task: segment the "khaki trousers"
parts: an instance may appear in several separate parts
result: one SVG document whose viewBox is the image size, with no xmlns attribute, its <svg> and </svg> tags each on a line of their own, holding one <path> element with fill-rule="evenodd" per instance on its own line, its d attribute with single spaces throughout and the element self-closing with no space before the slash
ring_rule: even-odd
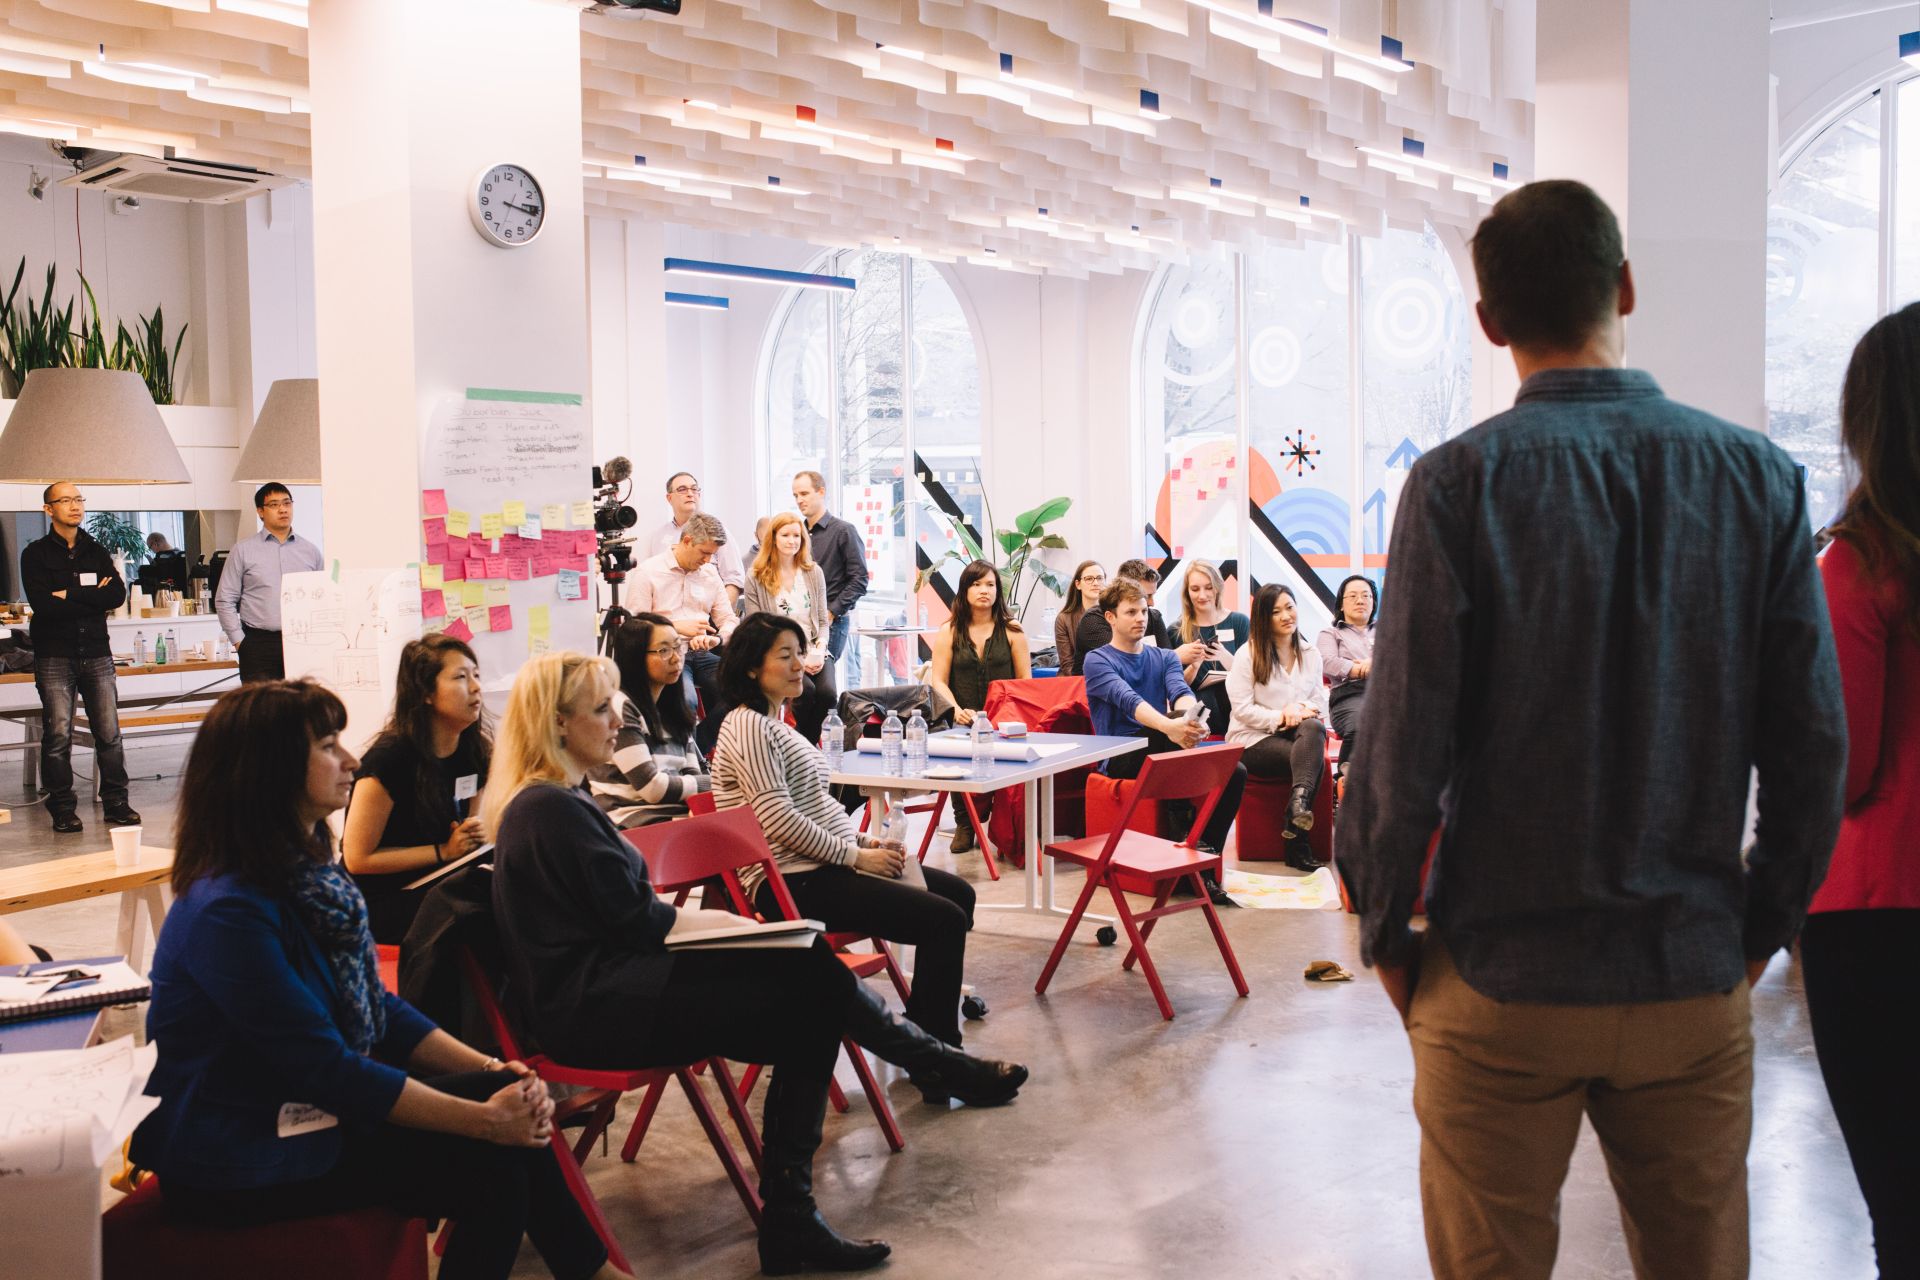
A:
<svg viewBox="0 0 1920 1280">
<path fill-rule="evenodd" d="M 1749 1273 L 1746 1155 L 1751 1131 L 1752 1041 L 1748 987 L 1697 998 L 1638 1005 L 1574 1006 L 1496 1002 L 1473 991 L 1458 974 L 1443 944 L 1429 935 L 1408 1023 L 1416 1069 L 1415 1110 L 1422 1129 L 1421 1190 L 1430 1259 L 1437 1280 L 1546 1280 L 1552 1273 L 1559 1237 L 1559 1196 L 1584 1114 L 1599 1138 L 1617 1196 L 1635 1274 L 1645 1280 L 1738 1280 Z"/>
</svg>

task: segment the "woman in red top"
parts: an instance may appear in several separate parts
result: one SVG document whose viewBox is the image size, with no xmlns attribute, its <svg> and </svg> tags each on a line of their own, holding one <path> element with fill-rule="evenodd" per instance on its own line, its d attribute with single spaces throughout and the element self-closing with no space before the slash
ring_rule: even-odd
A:
<svg viewBox="0 0 1920 1280">
<path fill-rule="evenodd" d="M 1842 393 L 1841 436 L 1860 478 L 1834 528 L 1836 540 L 1821 562 L 1842 672 L 1850 743 L 1844 820 L 1830 869 L 1813 900 L 1801 940 L 1804 979 L 1814 1038 L 1823 1076 L 1872 1219 L 1880 1276 L 1920 1277 L 1920 1221 L 1911 1200 L 1920 1171 L 1920 1092 L 1914 1087 L 1914 958 L 1920 951 L 1920 678 L 1920 375 L 1920 303 L 1883 318 L 1864 335 L 1852 356 Z"/>
</svg>

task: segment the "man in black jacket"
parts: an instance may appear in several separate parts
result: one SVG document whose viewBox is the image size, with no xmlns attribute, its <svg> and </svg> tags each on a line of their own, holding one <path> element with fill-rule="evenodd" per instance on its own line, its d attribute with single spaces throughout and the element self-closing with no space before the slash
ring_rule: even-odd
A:
<svg viewBox="0 0 1920 1280">
<path fill-rule="evenodd" d="M 838 663 L 846 647 L 852 612 L 858 601 L 867 593 L 869 577 L 865 561 L 865 549 L 860 534 L 852 524 L 827 512 L 824 478 L 816 471 L 801 471 L 793 479 L 793 497 L 809 533 L 811 558 L 820 566 L 826 586 L 830 623 L 828 646 L 831 661 Z"/>
<path fill-rule="evenodd" d="M 31 624 L 36 683 L 42 703 L 41 767 L 48 808 L 56 833 L 81 832 L 70 758 L 77 698 L 84 698 L 95 751 L 100 796 L 110 825 L 138 825 L 141 819 L 128 803 L 128 780 L 118 723 L 116 682 L 106 616 L 125 602 L 128 589 L 107 551 L 82 528 L 86 502 L 72 482 L 56 482 L 42 496 L 52 531 L 27 546 L 21 556 L 22 585 L 33 612 Z"/>
</svg>

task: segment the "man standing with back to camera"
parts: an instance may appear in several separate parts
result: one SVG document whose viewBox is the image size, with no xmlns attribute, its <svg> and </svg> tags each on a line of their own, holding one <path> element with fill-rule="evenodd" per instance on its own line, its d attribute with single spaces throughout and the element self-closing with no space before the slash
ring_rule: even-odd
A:
<svg viewBox="0 0 1920 1280">
<path fill-rule="evenodd" d="M 1337 859 L 1361 916 L 1362 950 L 1406 1022 L 1414 1054 L 1422 1196 L 1430 1258 L 1439 1279 L 1546 1280 L 1557 1254 L 1559 1193 L 1584 1114 L 1593 1125 L 1608 1163 L 1637 1276 L 1727 1280 L 1748 1274 L 1747 1174 L 1753 1057 L 1748 988 L 1796 933 L 1833 847 L 1841 815 L 1846 750 L 1839 675 L 1800 482 L 1789 458 L 1763 436 L 1666 399 L 1648 373 L 1621 368 L 1635 288 L 1613 212 L 1581 183 L 1547 180 L 1509 193 L 1479 227 L 1472 244 L 1481 325 L 1494 345 L 1510 347 L 1522 384 L 1514 407 L 1424 455 L 1410 472 L 1395 518 L 1389 558 L 1399 589 L 1378 630 L 1367 712 L 1337 838 Z M 1408 929 L 1429 837 L 1440 826 L 1424 939 Z M 1758 768 L 1757 840 L 1741 856 L 1750 770 Z"/>
</svg>

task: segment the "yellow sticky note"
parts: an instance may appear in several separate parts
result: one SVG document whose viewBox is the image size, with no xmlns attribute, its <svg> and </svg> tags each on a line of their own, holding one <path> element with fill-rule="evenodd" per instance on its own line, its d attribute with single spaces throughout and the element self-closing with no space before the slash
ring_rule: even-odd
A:
<svg viewBox="0 0 1920 1280">
<path fill-rule="evenodd" d="M 485 600 L 486 583 L 470 579 L 462 582 L 461 604 L 463 608 L 471 609 L 475 607 L 484 606 Z"/>
<path fill-rule="evenodd" d="M 540 520 L 541 525 L 547 529 L 563 529 L 566 525 L 566 511 L 565 504 L 556 503 L 543 505 L 541 509 Z"/>
<path fill-rule="evenodd" d="M 444 573 L 443 566 L 434 564 L 422 564 L 420 568 L 421 585 L 423 589 L 438 589 L 444 586 Z"/>
<path fill-rule="evenodd" d="M 445 527 L 450 538 L 467 538 L 471 531 L 471 520 L 468 511 L 449 510 L 445 517 Z"/>
<path fill-rule="evenodd" d="M 510 526 L 517 526 L 523 524 L 526 519 L 526 505 L 524 501 L 515 500 L 503 503 L 503 510 L 504 524 Z"/>
<path fill-rule="evenodd" d="M 466 609 L 464 615 L 470 630 L 476 633 L 491 632 L 489 609 L 483 605 Z"/>
<path fill-rule="evenodd" d="M 550 651 L 551 646 L 551 620 L 550 607 L 546 605 L 535 605 L 528 608 L 528 625 L 529 651 L 533 656 Z"/>
<path fill-rule="evenodd" d="M 503 581 L 489 581 L 484 583 L 484 603 L 489 606 L 510 604 L 510 583 Z"/>
<path fill-rule="evenodd" d="M 579 529 L 589 529 L 594 527 L 594 505 L 591 500 L 575 501 L 571 507 L 571 522 L 573 527 Z"/>
<path fill-rule="evenodd" d="M 481 529 L 483 537 L 490 540 L 497 539 L 502 536 L 505 523 L 502 513 L 486 513 L 481 516 Z M 511 506 L 520 504 L 508 504 Z"/>
</svg>

